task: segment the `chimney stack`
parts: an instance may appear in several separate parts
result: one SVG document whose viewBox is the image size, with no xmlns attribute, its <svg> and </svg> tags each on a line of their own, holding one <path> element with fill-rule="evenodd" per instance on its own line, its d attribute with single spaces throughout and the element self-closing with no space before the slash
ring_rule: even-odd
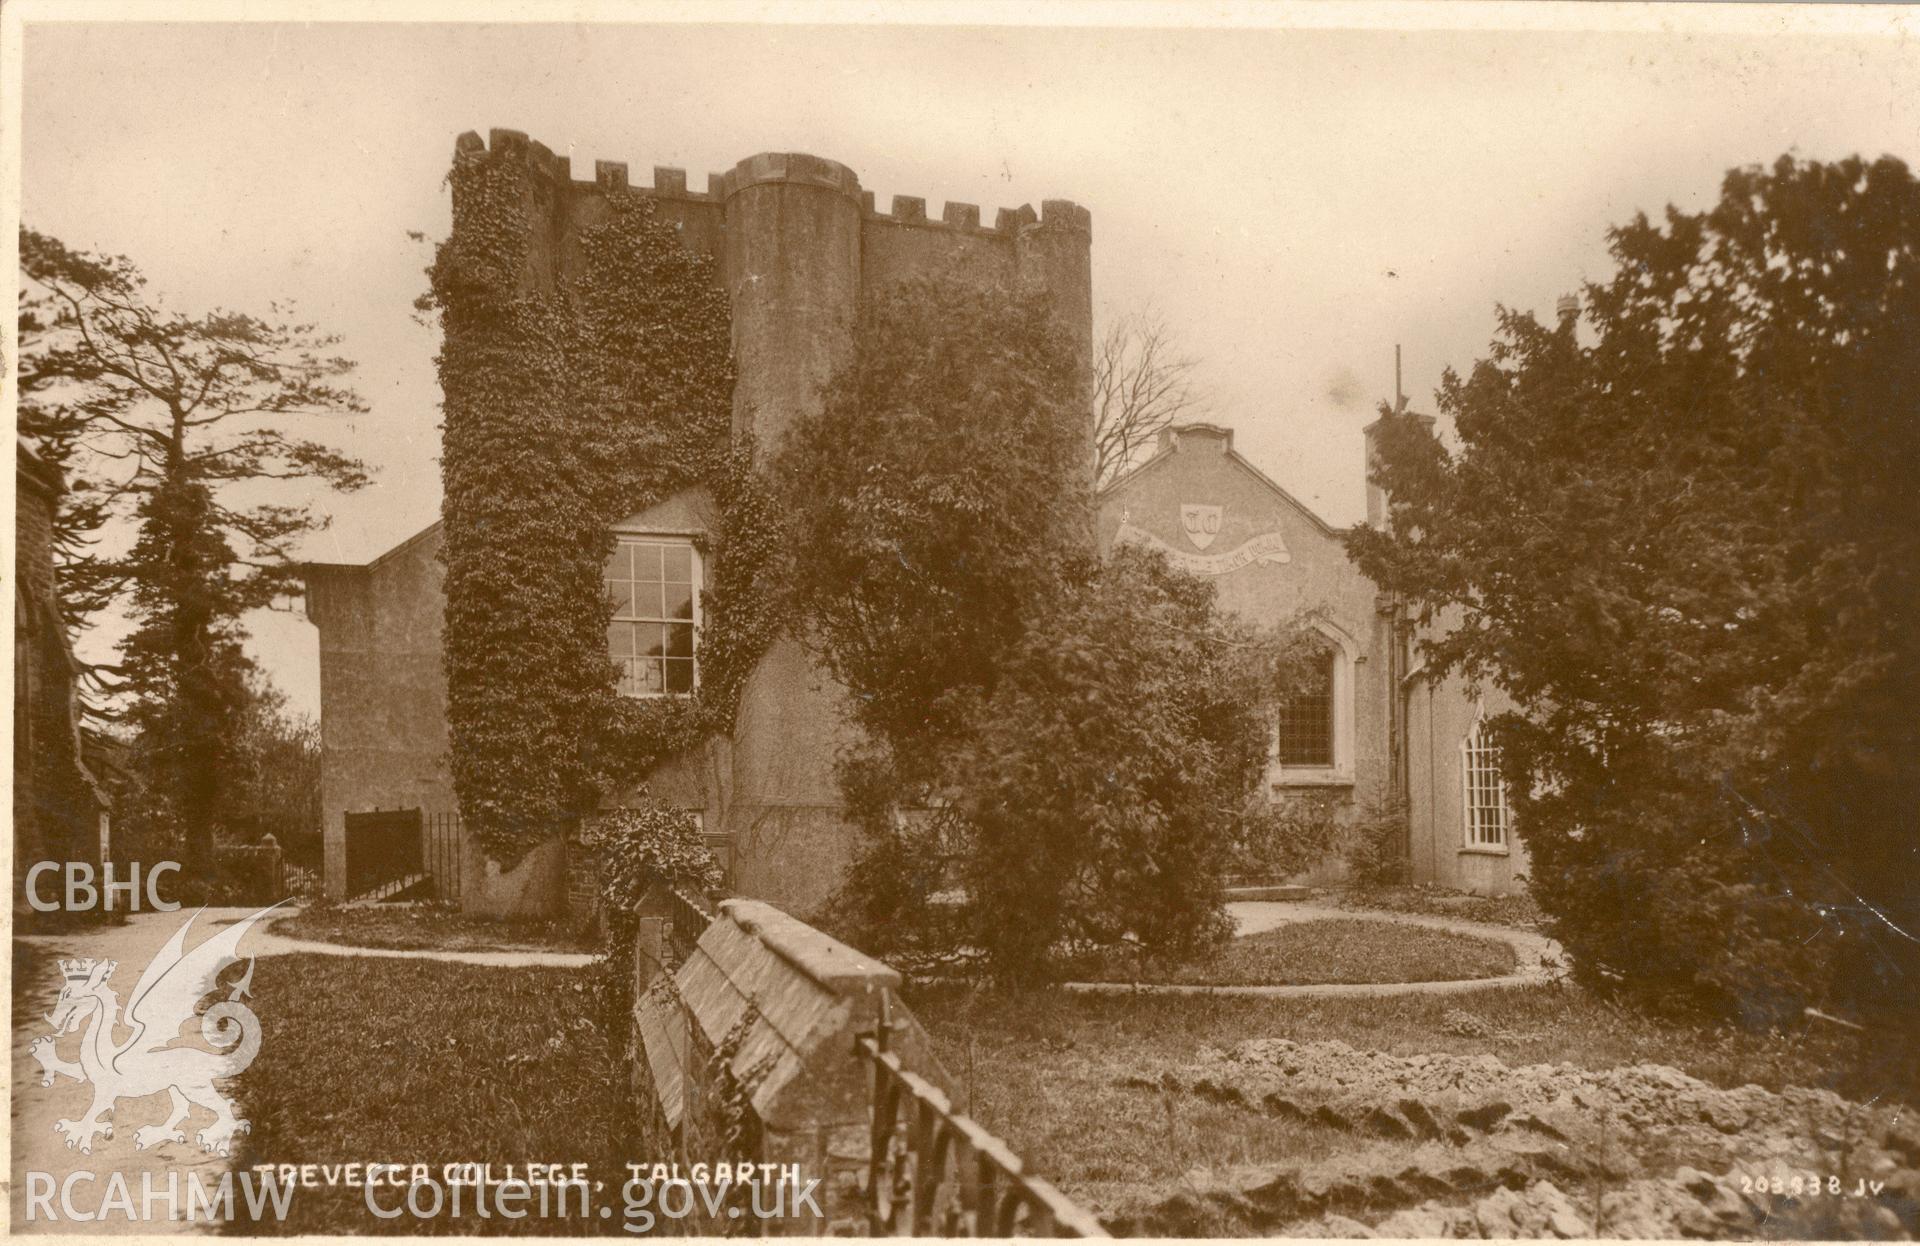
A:
<svg viewBox="0 0 1920 1246">
<path fill-rule="evenodd" d="M 1362 429 L 1365 443 L 1367 524 L 1372 527 L 1385 529 L 1388 525 L 1389 501 L 1388 493 L 1373 481 L 1372 475 L 1377 459 L 1377 436 L 1384 419 L 1377 419 Z M 1413 416 L 1431 433 L 1436 425 L 1436 417 L 1412 411 Z"/>
<path fill-rule="evenodd" d="M 1567 294 L 1561 296 L 1556 302 L 1556 311 L 1559 322 L 1565 324 L 1578 317 L 1581 310 L 1581 304 L 1577 295 Z"/>
</svg>

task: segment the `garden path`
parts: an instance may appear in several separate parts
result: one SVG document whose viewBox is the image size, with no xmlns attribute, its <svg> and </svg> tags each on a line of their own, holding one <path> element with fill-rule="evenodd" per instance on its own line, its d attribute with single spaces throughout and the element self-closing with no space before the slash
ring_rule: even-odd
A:
<svg viewBox="0 0 1920 1246">
<path fill-rule="evenodd" d="M 22 1006 L 12 1028 L 12 1141 L 11 1226 L 30 1232 L 135 1233 L 198 1231 L 205 1225 L 186 1222 L 186 1189 L 195 1176 L 211 1191 L 228 1169 L 228 1158 L 205 1151 L 193 1138 L 209 1121 L 207 1111 L 196 1108 L 179 1127 L 187 1140 L 137 1149 L 133 1136 L 137 1126 L 160 1123 L 169 1113 L 167 1093 L 118 1101 L 111 1117 L 116 1126 L 112 1138 L 95 1138 L 91 1155 L 67 1147 L 54 1122 L 79 1119 L 89 1110 L 91 1087 L 61 1076 L 50 1086 L 42 1086 L 43 1071 L 30 1047 L 50 1029 L 42 1020 L 52 1009 L 62 987 L 58 960 L 85 957 L 120 962 L 112 981 L 123 1003 L 146 965 L 189 915 L 182 911 L 134 914 L 125 924 L 16 938 L 43 953 L 16 995 Z M 269 933 L 262 923 L 245 934 L 238 948 L 245 957 L 300 953 L 436 960 L 505 967 L 582 968 L 593 959 L 591 954 L 535 951 L 453 951 L 362 948 L 289 938 Z M 58 1193 L 76 1173 L 71 1202 L 81 1213 L 105 1209 L 113 1173 L 123 1177 L 138 1212 L 144 1178 L 164 1197 L 151 1205 L 154 1219 L 136 1219 L 113 1211 L 93 1221 L 70 1220 Z M 197 914 L 188 942 L 196 944 L 216 927 L 246 919 L 258 910 L 246 907 L 210 907 Z M 52 1182 L 54 1222 L 42 1207 L 31 1224 L 25 1219 L 30 1180 L 42 1188 Z M 180 1195 L 171 1220 L 164 1193 L 176 1179 Z M 72 1060 L 77 1040 L 69 1036 L 60 1043 L 59 1055 Z"/>
</svg>

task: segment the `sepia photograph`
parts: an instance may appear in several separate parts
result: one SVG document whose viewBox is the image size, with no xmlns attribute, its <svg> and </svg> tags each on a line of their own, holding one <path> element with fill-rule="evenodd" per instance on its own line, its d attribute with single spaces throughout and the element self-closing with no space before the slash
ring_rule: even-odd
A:
<svg viewBox="0 0 1920 1246">
<path fill-rule="evenodd" d="M 1894 4 L 1051 0 L 374 4 L 356 0 L 9 0 L 0 7 L 0 193 L 16 308 L 0 335 L 17 458 L 0 590 L 12 603 L 10 1234 L 1912 1240 L 1920 1236 L 1920 8 Z"/>
</svg>

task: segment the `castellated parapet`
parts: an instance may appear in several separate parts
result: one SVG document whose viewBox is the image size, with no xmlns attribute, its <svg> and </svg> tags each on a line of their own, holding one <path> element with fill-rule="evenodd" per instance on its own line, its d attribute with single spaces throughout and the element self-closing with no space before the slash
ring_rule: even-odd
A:
<svg viewBox="0 0 1920 1246">
<path fill-rule="evenodd" d="M 738 374 L 734 400 L 734 430 L 752 428 L 764 445 L 774 445 L 797 415 L 817 409 L 823 386 L 851 354 L 855 321 L 864 298 L 906 279 L 939 274 L 981 283 L 1046 288 L 1081 358 L 1083 387 L 1089 392 L 1092 351 L 1090 213 L 1067 199 L 1001 210 L 984 226 L 978 205 L 949 202 L 935 218 L 923 198 L 896 194 L 884 214 L 851 168 L 834 161 L 802 153 L 762 153 L 745 158 L 725 173 L 708 175 L 705 191 L 690 190 L 685 170 L 655 166 L 651 186 L 634 186 L 626 164 L 597 160 L 591 180 L 575 179 L 571 161 L 517 131 L 495 129 L 486 141 L 470 131 L 456 140 L 455 159 L 524 160 L 533 174 L 526 209 L 530 243 L 526 280 L 529 289 L 552 289 L 566 282 L 577 261 L 577 235 L 606 217 L 610 196 L 645 196 L 691 248 L 715 258 L 732 305 L 732 331 Z M 1091 440 L 1091 406 L 1084 435 Z"/>
</svg>

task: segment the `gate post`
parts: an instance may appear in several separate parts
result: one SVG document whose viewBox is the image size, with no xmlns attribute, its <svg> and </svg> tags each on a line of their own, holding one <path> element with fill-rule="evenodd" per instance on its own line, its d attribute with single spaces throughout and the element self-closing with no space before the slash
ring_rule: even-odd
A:
<svg viewBox="0 0 1920 1246">
<path fill-rule="evenodd" d="M 276 837 L 270 832 L 262 836 L 259 844 L 262 854 L 262 873 L 266 888 L 266 901 L 275 902 L 286 898 L 287 890 L 284 869 L 284 856 Z"/>
</svg>

